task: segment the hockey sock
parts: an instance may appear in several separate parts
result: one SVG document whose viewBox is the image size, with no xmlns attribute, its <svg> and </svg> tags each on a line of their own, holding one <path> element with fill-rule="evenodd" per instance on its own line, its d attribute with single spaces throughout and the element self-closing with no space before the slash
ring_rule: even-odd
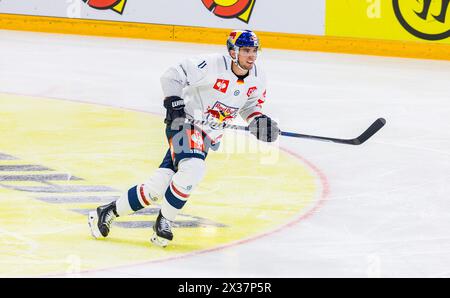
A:
<svg viewBox="0 0 450 298">
<path fill-rule="evenodd" d="M 174 221 L 176 217 L 187 201 L 192 191 L 201 180 L 205 173 L 205 163 L 203 160 L 196 158 L 189 158 L 181 161 L 178 166 L 178 172 L 173 176 L 170 184 L 166 189 L 161 208 L 162 215 L 167 219 L 171 221 Z"/>
<path fill-rule="evenodd" d="M 130 188 L 127 192 L 123 193 L 121 197 L 116 201 L 116 205 L 117 213 L 121 216 L 130 214 L 142 209 L 150 205 L 150 204 L 163 196 L 164 192 L 167 188 L 174 173 L 172 170 L 164 168 L 158 168 L 155 172 L 151 178 L 145 183 L 136 185 Z"/>
</svg>

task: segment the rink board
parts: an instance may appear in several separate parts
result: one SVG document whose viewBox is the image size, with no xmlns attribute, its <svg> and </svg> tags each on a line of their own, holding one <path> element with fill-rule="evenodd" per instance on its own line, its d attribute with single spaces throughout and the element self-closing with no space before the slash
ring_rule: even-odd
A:
<svg viewBox="0 0 450 298">
<path fill-rule="evenodd" d="M 450 6 L 445 6 L 447 1 L 439 0 L 427 1 L 405 0 L 378 0 L 356 1 L 327 0 L 326 29 L 326 34 L 330 36 L 334 36 L 360 38 L 367 38 L 385 40 L 409 41 L 418 42 L 429 44 L 433 43 L 450 44 Z"/>
<path fill-rule="evenodd" d="M 0 5 L 0 13 L 50 17 L 70 19 L 93 20 L 147 24 L 154 24 L 224 29 L 234 28 L 247 29 L 268 32 L 281 32 L 299 34 L 324 35 L 325 0 L 298 0 L 294 1 L 286 0 L 271 1 L 251 0 L 174 0 L 170 1 L 162 0 L 143 1 L 135 0 L 121 0 L 121 7 L 114 7 L 118 0 L 91 0 L 86 3 L 80 0 L 30 0 L 26 1 L 8 0 L 1 0 Z"/>
<path fill-rule="evenodd" d="M 23 1 L 5 0 L 0 3 L 0 29 L 19 30 L 114 37 L 121 37 L 214 44 L 223 45 L 231 29 L 250 29 L 256 31 L 261 39 L 262 47 L 278 49 L 317 51 L 416 58 L 450 60 L 450 17 L 440 22 L 433 19 L 442 9 L 439 1 L 433 1 L 428 18 L 424 20 L 417 17 L 416 12 L 420 10 L 423 2 L 412 0 L 378 0 L 356 1 L 326 0 L 314 1 L 280 1 L 276 2 L 252 0 L 229 0 L 167 1 L 159 0 L 150 2 L 129 0 L 115 1 L 92 1 L 85 3 L 80 0 L 72 0 L 52 2 L 41 0 Z"/>
</svg>

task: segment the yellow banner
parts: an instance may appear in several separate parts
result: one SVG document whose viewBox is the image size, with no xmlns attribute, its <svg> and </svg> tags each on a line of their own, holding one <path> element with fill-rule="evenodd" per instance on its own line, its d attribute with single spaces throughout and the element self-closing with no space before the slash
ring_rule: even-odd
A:
<svg viewBox="0 0 450 298">
<path fill-rule="evenodd" d="M 327 0 L 326 7 L 326 35 L 331 36 L 369 38 L 408 41 L 418 41 L 450 43 L 450 17 L 449 8 L 450 0 Z"/>
</svg>

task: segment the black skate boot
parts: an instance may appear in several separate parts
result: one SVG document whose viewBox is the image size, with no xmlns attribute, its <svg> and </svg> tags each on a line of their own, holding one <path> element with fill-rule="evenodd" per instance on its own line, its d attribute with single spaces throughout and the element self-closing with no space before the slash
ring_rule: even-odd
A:
<svg viewBox="0 0 450 298">
<path fill-rule="evenodd" d="M 89 224 L 91 231 L 93 238 L 107 237 L 110 231 L 110 227 L 114 219 L 119 216 L 116 210 L 116 206 L 115 202 L 110 202 L 112 203 L 106 205 L 100 206 L 94 211 L 89 212 Z"/>
<path fill-rule="evenodd" d="M 165 247 L 168 245 L 169 241 L 172 241 L 173 237 L 173 233 L 171 231 L 171 226 L 172 222 L 165 218 L 160 211 L 155 223 L 153 227 L 154 234 L 151 238 L 151 242 L 158 246 Z"/>
</svg>

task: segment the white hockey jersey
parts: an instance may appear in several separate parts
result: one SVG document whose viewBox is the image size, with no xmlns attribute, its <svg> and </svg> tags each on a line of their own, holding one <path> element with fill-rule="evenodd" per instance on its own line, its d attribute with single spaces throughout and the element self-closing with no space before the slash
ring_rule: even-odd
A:
<svg viewBox="0 0 450 298">
<path fill-rule="evenodd" d="M 209 122 L 226 123 L 230 122 L 239 115 L 249 123 L 255 117 L 262 114 L 261 110 L 266 97 L 265 74 L 255 63 L 248 76 L 241 80 L 231 71 L 232 60 L 228 54 L 216 54 L 200 57 L 187 59 L 168 69 L 161 78 L 162 87 L 165 96 L 181 96 L 185 101 L 185 110 L 188 119 L 205 120 Z M 223 133 L 223 129 L 202 126 L 203 131 L 210 137 L 214 144 L 219 143 Z"/>
</svg>

